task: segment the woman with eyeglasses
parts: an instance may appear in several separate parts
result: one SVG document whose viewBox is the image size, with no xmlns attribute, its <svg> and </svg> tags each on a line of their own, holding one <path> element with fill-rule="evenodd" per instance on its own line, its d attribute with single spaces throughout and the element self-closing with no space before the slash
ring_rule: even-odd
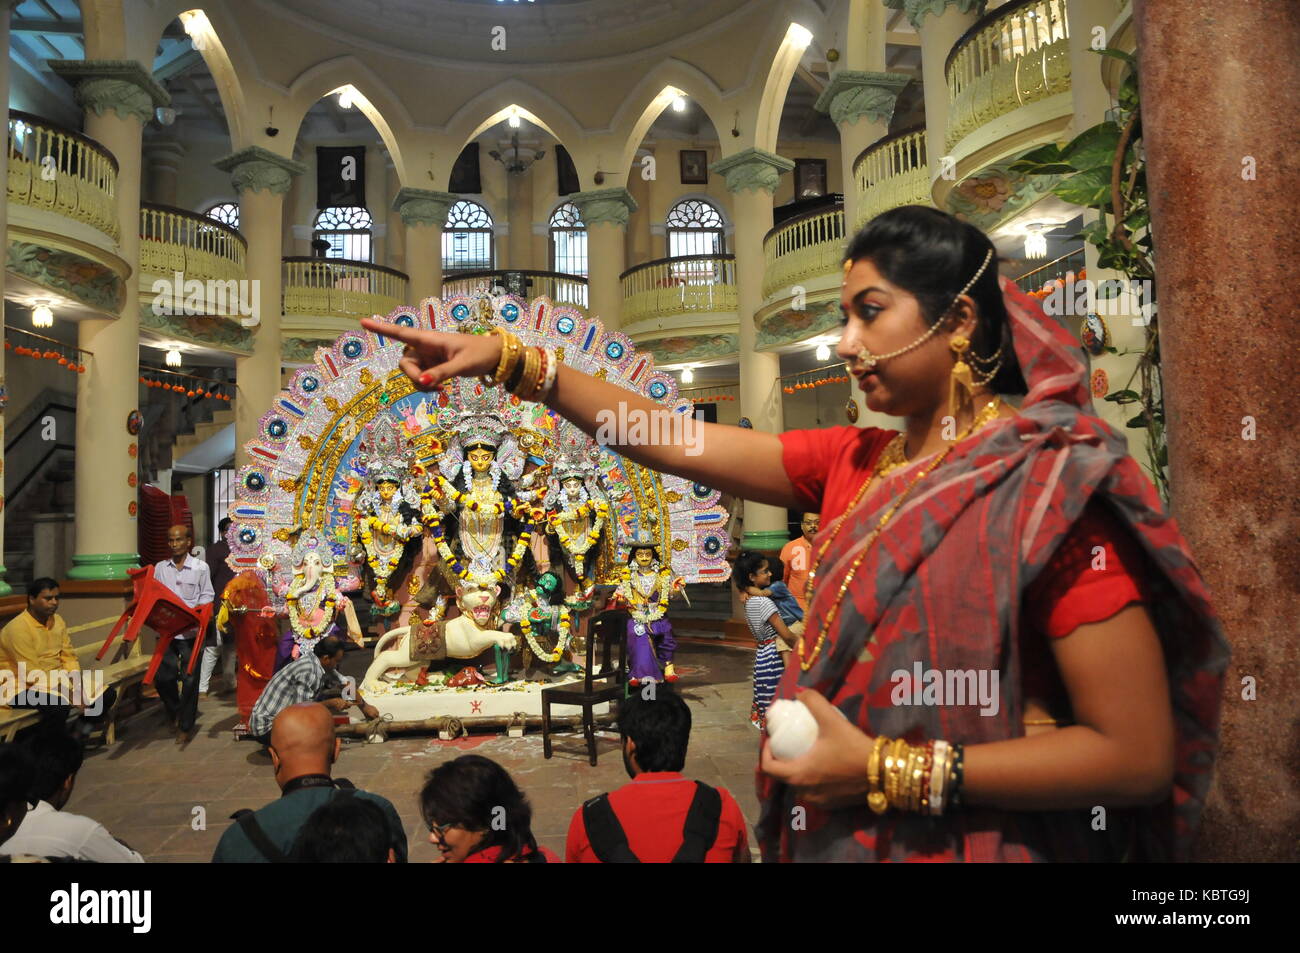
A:
<svg viewBox="0 0 1300 953">
<path fill-rule="evenodd" d="M 504 769 L 489 759 L 475 755 L 464 755 L 431 770 L 420 795 L 421 814 L 430 831 L 430 842 L 441 852 L 440 863 L 560 863 L 560 859 L 554 852 L 538 845 L 531 831 L 532 809 L 523 793 Z"/>
</svg>

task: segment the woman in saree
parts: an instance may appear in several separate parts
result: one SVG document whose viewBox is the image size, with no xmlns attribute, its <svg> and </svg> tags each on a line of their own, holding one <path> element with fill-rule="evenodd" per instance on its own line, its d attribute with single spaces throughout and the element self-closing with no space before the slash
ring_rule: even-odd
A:
<svg viewBox="0 0 1300 953">
<path fill-rule="evenodd" d="M 706 423 L 698 456 L 677 445 L 626 446 L 618 451 L 637 462 L 755 501 L 822 514 L 822 530 L 814 540 L 807 627 L 775 696 L 804 701 L 819 725 L 816 743 L 796 760 L 777 761 L 764 745 L 759 761 L 760 839 L 767 860 L 822 861 L 923 860 L 951 861 L 1160 860 L 1186 858 L 1209 786 L 1228 648 L 1186 544 L 1118 432 L 1090 413 L 1083 353 L 1075 338 L 996 272 L 995 249 L 981 231 L 933 209 L 904 206 L 873 219 L 848 245 L 841 302 L 845 326 L 838 346 L 870 409 L 904 419 L 904 431 L 841 427 L 774 434 Z M 651 412 L 653 402 L 563 366 L 545 372 L 536 388 L 512 366 L 510 336 L 475 337 L 408 330 L 366 321 L 369 328 L 407 343 L 402 366 L 425 389 L 455 375 L 490 374 L 537 397 L 592 435 L 604 408 Z"/>
</svg>

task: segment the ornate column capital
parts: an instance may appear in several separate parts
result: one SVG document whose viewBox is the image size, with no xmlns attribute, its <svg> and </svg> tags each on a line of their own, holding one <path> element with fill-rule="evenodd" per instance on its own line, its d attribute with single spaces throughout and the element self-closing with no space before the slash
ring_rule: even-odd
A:
<svg viewBox="0 0 1300 953">
<path fill-rule="evenodd" d="M 771 152 L 751 147 L 731 156 L 719 160 L 710 166 L 711 171 L 724 176 L 729 190 L 734 193 L 745 190 L 764 189 L 770 193 L 776 190 L 781 174 L 794 168 L 795 162 Z"/>
<path fill-rule="evenodd" d="M 987 0 L 881 0 L 886 8 L 905 11 L 909 21 L 916 29 L 920 30 L 925 16 L 929 14 L 941 16 L 949 6 L 954 6 L 962 13 L 975 13 L 977 17 L 983 14 Z"/>
<path fill-rule="evenodd" d="M 173 139 L 146 139 L 142 146 L 142 153 L 148 163 L 170 169 L 175 172 L 178 168 L 180 161 L 186 154 L 187 148 L 181 141 Z"/>
<path fill-rule="evenodd" d="M 626 188 L 616 187 L 611 188 L 578 192 L 567 197 L 577 206 L 582 216 L 583 222 L 588 226 L 610 224 L 625 227 L 629 220 L 630 214 L 638 209 L 638 204 Z"/>
<path fill-rule="evenodd" d="M 250 146 L 218 160 L 213 163 L 219 170 L 231 173 L 233 187 L 240 193 L 266 190 L 278 195 L 286 195 L 291 185 L 292 177 L 307 172 L 307 166 L 258 146 Z"/>
<path fill-rule="evenodd" d="M 833 75 L 828 85 L 814 105 L 818 111 L 829 114 L 837 126 L 856 123 L 859 118 L 865 116 L 869 121 L 888 125 L 892 117 L 899 93 L 912 80 L 907 74 L 841 70 Z"/>
<path fill-rule="evenodd" d="M 171 102 L 169 93 L 153 79 L 152 75 L 140 62 L 133 60 L 112 61 L 62 60 L 47 60 L 49 68 L 74 86 L 76 100 L 79 106 L 102 116 L 110 109 L 123 119 L 133 116 L 143 124 L 150 121 L 156 107 L 167 105 Z"/>
<path fill-rule="evenodd" d="M 449 210 L 459 197 L 449 192 L 402 187 L 396 195 L 391 208 L 399 213 L 405 226 L 435 226 L 441 229 L 445 224 Z"/>
</svg>

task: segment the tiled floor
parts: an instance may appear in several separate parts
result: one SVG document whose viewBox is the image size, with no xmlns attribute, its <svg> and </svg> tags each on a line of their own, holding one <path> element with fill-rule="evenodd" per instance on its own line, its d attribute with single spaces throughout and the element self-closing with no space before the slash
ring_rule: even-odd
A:
<svg viewBox="0 0 1300 953">
<path fill-rule="evenodd" d="M 231 696 L 203 699 L 197 736 L 182 748 L 163 725 L 161 709 L 148 710 L 128 723 L 116 746 L 89 752 L 66 810 L 94 817 L 152 862 L 208 862 L 235 809 L 260 807 L 279 795 L 268 759 L 253 742 L 234 742 L 231 730 L 238 719 Z M 471 750 L 495 760 L 510 772 L 533 803 L 534 831 L 540 842 L 562 856 L 569 819 L 584 800 L 627 782 L 615 733 L 605 733 L 600 742 L 598 767 L 590 767 L 580 734 L 556 739 L 553 759 L 543 759 L 540 732 L 531 732 L 521 739 L 481 732 L 452 743 L 421 736 L 395 736 L 383 745 L 346 739 L 334 774 L 390 799 L 407 825 L 411 862 L 430 861 L 437 855 L 419 818 L 416 796 L 426 774 L 436 765 Z M 717 645 L 680 643 L 676 661 L 685 675 L 677 687 L 692 709 L 694 725 L 685 774 L 728 789 L 736 798 L 751 826 L 758 815 L 753 778 L 759 736 L 749 724 L 752 652 Z M 358 654 L 349 653 L 343 670 L 363 667 Z"/>
</svg>

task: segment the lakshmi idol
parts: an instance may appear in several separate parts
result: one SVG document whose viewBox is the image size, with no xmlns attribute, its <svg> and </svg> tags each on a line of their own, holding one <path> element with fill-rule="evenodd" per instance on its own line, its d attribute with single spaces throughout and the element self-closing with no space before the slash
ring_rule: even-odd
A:
<svg viewBox="0 0 1300 953">
<path fill-rule="evenodd" d="M 1187 543 L 1120 433 L 1092 412 L 1086 356 L 1076 337 L 997 271 L 997 251 L 980 229 L 933 208 L 904 205 L 872 219 L 847 244 L 840 304 L 844 322 L 837 350 L 873 412 L 902 419 L 902 431 L 850 426 L 772 433 L 704 422 L 698 448 L 667 442 L 617 447 L 625 458 L 759 503 L 822 514 L 822 528 L 813 541 L 806 629 L 777 688 L 776 699 L 801 701 L 816 723 L 816 738 L 803 754 L 778 760 L 766 738 L 761 754 L 759 839 L 766 859 L 800 861 L 981 861 L 1182 860 L 1188 858 L 1210 785 L 1229 648 Z M 420 389 L 431 389 L 453 375 L 491 375 L 594 435 L 609 412 L 651 414 L 654 402 L 558 362 L 554 350 L 524 346 L 513 334 L 467 335 L 414 330 L 366 320 L 362 325 L 408 345 L 400 365 Z M 893 703 L 901 687 L 917 697 L 916 670 L 927 686 L 961 672 L 996 679 L 995 706 L 944 692 L 922 704 Z M 789 824 L 797 808 L 807 823 Z"/>
</svg>

